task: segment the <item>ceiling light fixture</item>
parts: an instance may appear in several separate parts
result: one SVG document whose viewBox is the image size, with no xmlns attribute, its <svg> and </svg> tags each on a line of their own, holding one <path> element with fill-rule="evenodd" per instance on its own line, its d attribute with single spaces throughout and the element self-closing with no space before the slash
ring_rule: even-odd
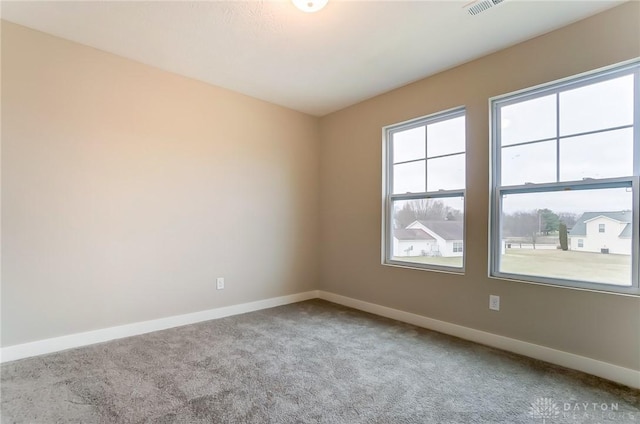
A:
<svg viewBox="0 0 640 424">
<path fill-rule="evenodd" d="M 316 12 L 320 10 L 325 7 L 329 0 L 292 0 L 293 4 L 299 9 L 305 12 L 311 13 L 312 12 Z"/>
</svg>

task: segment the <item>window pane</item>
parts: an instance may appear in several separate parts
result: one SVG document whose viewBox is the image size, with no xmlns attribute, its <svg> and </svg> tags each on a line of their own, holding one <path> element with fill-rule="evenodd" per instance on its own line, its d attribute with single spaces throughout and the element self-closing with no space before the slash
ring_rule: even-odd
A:
<svg viewBox="0 0 640 424">
<path fill-rule="evenodd" d="M 578 190 L 539 193 L 513 194 L 502 197 L 500 272 L 625 286 L 631 286 L 632 206 L 632 192 L 626 188 Z M 567 226 L 567 242 L 563 241 L 561 222 Z M 604 225 L 605 232 L 599 232 Z"/>
<path fill-rule="evenodd" d="M 584 178 L 608 178 L 629 176 L 633 175 L 633 128 L 621 129 L 623 130 L 610 131 L 583 136 L 562 139 L 560 143 L 560 179 L 563 181 L 580 180 Z"/>
<path fill-rule="evenodd" d="M 454 153 L 460 153 L 465 151 L 465 116 L 450 119 L 432 124 L 427 126 L 427 153 L 428 157 L 436 156 Z"/>
<path fill-rule="evenodd" d="M 393 193 L 395 194 L 425 192 L 425 160 L 396 165 L 393 166 Z"/>
<path fill-rule="evenodd" d="M 393 161 L 395 163 L 425 158 L 425 127 L 424 126 L 393 133 Z"/>
<path fill-rule="evenodd" d="M 634 91 L 633 74 L 560 93 L 560 135 L 567 135 L 633 124 L 633 101 Z"/>
<path fill-rule="evenodd" d="M 501 155 L 502 168 L 501 177 L 503 186 L 514 185 L 521 185 L 527 183 L 544 183 L 556 181 L 556 141 L 543 142 L 505 148 L 502 149 Z"/>
<path fill-rule="evenodd" d="M 465 153 L 458 155 L 448 156 L 440 158 L 427 160 L 427 191 L 464 189 L 465 185 Z"/>
<path fill-rule="evenodd" d="M 557 132 L 556 125 L 556 94 L 546 96 L 502 107 L 500 110 L 501 122 L 501 146 L 529 141 L 533 141 L 555 137 Z"/>
<path fill-rule="evenodd" d="M 463 238 L 464 198 L 442 198 L 395 201 L 393 205 L 393 226 L 391 259 L 395 261 L 462 268 L 463 264 Z"/>
</svg>

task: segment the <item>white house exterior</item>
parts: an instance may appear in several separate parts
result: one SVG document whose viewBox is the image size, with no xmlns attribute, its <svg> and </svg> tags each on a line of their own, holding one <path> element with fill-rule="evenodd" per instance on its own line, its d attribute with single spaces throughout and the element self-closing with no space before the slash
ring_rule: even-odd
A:
<svg viewBox="0 0 640 424">
<path fill-rule="evenodd" d="M 627 255 L 631 255 L 632 227 L 632 211 L 619 211 L 617 212 L 586 212 L 580 217 L 575 225 L 569 233 L 569 246 L 571 250 L 578 251 L 606 253 Z"/>
<path fill-rule="evenodd" d="M 450 257 L 463 256 L 463 225 L 462 221 L 415 221 L 403 229 L 394 231 L 394 256 L 441 256 Z"/>
<path fill-rule="evenodd" d="M 400 256 L 404 257 L 413 256 L 433 256 L 432 252 L 437 250 L 436 239 L 421 229 L 394 229 L 393 248 L 394 256 Z"/>
</svg>

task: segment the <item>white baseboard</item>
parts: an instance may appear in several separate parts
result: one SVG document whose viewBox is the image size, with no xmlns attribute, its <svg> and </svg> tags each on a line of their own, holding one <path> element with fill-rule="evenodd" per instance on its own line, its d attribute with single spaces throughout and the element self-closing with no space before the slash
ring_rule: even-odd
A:
<svg viewBox="0 0 640 424">
<path fill-rule="evenodd" d="M 0 353 L 0 363 L 26 358 L 107 341 L 166 329 L 255 311 L 318 298 L 349 307 L 411 324 L 468 340 L 591 374 L 635 388 L 640 389 L 640 371 L 629 369 L 594 359 L 522 341 L 383 306 L 320 290 L 306 292 L 175 316 L 53 338 L 1 348 Z"/>
<path fill-rule="evenodd" d="M 399 310 L 355 299 L 320 290 L 318 294 L 318 298 L 370 313 L 404 322 L 485 345 L 512 352 L 597 376 L 635 388 L 640 388 L 640 371 L 626 368 L 590 358 L 546 347 L 466 327 Z"/>
<path fill-rule="evenodd" d="M 0 348 L 0 362 L 6 362 L 88 345 L 107 341 L 200 322 L 279 306 L 311 299 L 318 297 L 318 290 L 306 292 L 213 309 L 181 315 L 135 323 L 53 338 L 17 345 Z"/>
</svg>

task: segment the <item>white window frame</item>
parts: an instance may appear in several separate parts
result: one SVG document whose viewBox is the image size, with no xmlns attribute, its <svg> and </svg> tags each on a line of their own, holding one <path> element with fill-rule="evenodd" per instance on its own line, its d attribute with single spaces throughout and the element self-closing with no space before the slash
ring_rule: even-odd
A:
<svg viewBox="0 0 640 424">
<path fill-rule="evenodd" d="M 495 97 L 489 99 L 491 131 L 490 159 L 491 158 L 490 187 L 491 193 L 489 238 L 490 242 L 489 277 L 516 281 L 606 292 L 636 295 L 640 294 L 639 280 L 640 268 L 639 262 L 640 243 L 639 224 L 640 206 L 640 159 L 640 59 L 635 60 L 575 76 L 558 81 Z M 556 183 L 528 183 L 524 185 L 500 186 L 501 157 L 500 132 L 500 107 L 592 84 L 628 74 L 634 74 L 634 121 L 632 125 L 634 129 L 634 152 L 633 175 L 628 177 L 555 182 Z M 502 196 L 510 194 L 535 193 L 574 190 L 616 188 L 630 188 L 632 195 L 632 203 L 637 206 L 632 211 L 633 226 L 631 264 L 631 286 L 620 286 L 609 284 L 521 274 L 514 274 L 500 271 L 501 243 L 500 218 L 502 214 Z M 567 137 L 556 134 L 555 141 Z M 596 133 L 605 130 L 596 130 L 584 134 Z M 561 160 L 558 154 L 556 160 Z"/>
<path fill-rule="evenodd" d="M 464 189 L 450 190 L 442 190 L 431 192 L 393 194 L 393 153 L 392 142 L 394 133 L 432 124 L 463 116 L 466 116 L 466 108 L 462 106 L 388 126 L 383 128 L 383 194 L 382 217 L 382 264 L 400 267 L 461 274 L 465 273 L 466 254 L 462 251 L 462 267 L 458 267 L 418 263 L 406 261 L 392 260 L 393 244 L 393 207 L 394 201 L 404 200 L 441 199 L 461 197 L 463 201 L 463 246 L 466 239 L 466 177 Z M 451 153 L 430 158 L 425 156 L 425 160 L 454 155 L 464 153 L 466 166 L 466 129 L 465 132 L 465 147 L 464 152 Z M 425 172 L 428 172 L 427 164 L 425 164 Z"/>
<path fill-rule="evenodd" d="M 598 227 L 598 232 L 600 233 L 604 233 L 606 232 L 606 228 L 604 223 L 600 223 Z"/>
</svg>

